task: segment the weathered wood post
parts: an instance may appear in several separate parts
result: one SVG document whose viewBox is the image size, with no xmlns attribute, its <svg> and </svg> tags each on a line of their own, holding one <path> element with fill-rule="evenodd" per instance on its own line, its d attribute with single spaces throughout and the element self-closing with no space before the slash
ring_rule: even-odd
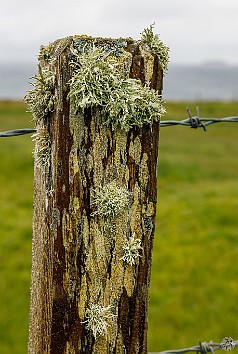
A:
<svg viewBox="0 0 238 354">
<path fill-rule="evenodd" d="M 37 132 L 35 136 L 35 164 L 32 273 L 29 342 L 29 354 L 126 353 L 130 354 L 147 353 L 148 296 L 155 220 L 157 188 L 156 178 L 159 132 L 159 119 L 164 110 L 159 95 L 162 88 L 163 68 L 168 50 L 153 33 L 151 27 L 143 33 L 142 40 L 93 38 L 86 36 L 67 37 L 41 48 L 39 58 L 39 72 L 36 76 L 33 90 L 27 94 L 26 100 L 36 122 Z"/>
</svg>

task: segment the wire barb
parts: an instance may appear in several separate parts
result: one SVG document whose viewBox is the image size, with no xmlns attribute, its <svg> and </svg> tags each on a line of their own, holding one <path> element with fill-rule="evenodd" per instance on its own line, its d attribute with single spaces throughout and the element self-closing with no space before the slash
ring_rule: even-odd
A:
<svg viewBox="0 0 238 354">
<path fill-rule="evenodd" d="M 212 341 L 208 342 L 210 343 L 203 342 L 199 342 L 199 345 L 187 348 L 180 349 L 176 350 L 170 350 L 164 351 L 157 353 L 149 353 L 152 354 L 180 354 L 190 352 L 194 352 L 204 354 L 210 352 L 213 354 L 214 354 L 214 351 L 221 349 L 225 350 L 226 351 L 231 350 L 230 347 L 225 348 L 221 341 L 221 343 L 215 343 Z M 232 349 L 237 346 L 238 346 L 238 342 L 237 340 L 233 341 L 232 339 Z"/>
<path fill-rule="evenodd" d="M 201 128 L 205 131 L 206 131 L 206 126 L 217 123 L 226 122 L 233 122 L 237 123 L 238 121 L 238 116 L 227 117 L 223 118 L 200 118 L 199 107 L 196 107 L 196 115 L 194 116 L 193 117 L 190 110 L 188 106 L 186 109 L 188 116 L 188 118 L 183 120 L 169 120 L 161 121 L 160 123 L 160 127 L 175 126 L 173 125 L 189 126 L 194 129 Z M 11 131 L 0 132 L 0 137 L 9 137 L 27 134 L 36 132 L 36 129 L 24 128 L 26 129 L 9 130 Z"/>
<path fill-rule="evenodd" d="M 196 110 L 196 116 L 192 117 L 189 107 L 186 108 L 190 121 L 190 124 L 191 128 L 197 129 L 199 127 L 203 127 L 203 130 L 206 131 L 206 129 L 203 123 L 201 122 L 200 117 L 199 111 L 199 107 L 197 105 Z"/>
<path fill-rule="evenodd" d="M 160 123 L 160 127 L 164 127 L 177 125 L 188 126 L 195 129 L 199 128 L 203 128 L 204 131 L 206 131 L 206 126 L 217 123 L 224 122 L 238 122 L 238 116 L 229 117 L 221 118 L 200 118 L 199 107 L 196 107 L 196 115 L 194 116 L 193 117 L 190 110 L 188 106 L 186 109 L 189 118 L 182 120 L 169 120 L 161 121 Z"/>
</svg>

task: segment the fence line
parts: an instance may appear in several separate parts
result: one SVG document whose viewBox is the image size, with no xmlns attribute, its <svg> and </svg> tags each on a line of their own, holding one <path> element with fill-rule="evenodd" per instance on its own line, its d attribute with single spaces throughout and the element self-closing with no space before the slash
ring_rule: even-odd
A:
<svg viewBox="0 0 238 354">
<path fill-rule="evenodd" d="M 203 354 L 205 354 L 209 352 L 213 353 L 217 350 L 222 349 L 225 351 L 229 351 L 233 350 L 237 345 L 238 347 L 238 340 L 234 340 L 230 337 L 225 337 L 222 341 L 221 343 L 215 343 L 212 341 L 208 342 L 210 343 L 203 342 L 199 342 L 199 345 L 187 348 L 185 348 L 177 350 L 170 350 L 159 352 L 147 353 L 150 354 L 180 354 L 190 352 L 195 352 Z"/>
<path fill-rule="evenodd" d="M 206 126 L 213 124 L 220 123 L 234 122 L 238 123 L 238 116 L 227 117 L 223 118 L 201 118 L 199 112 L 199 107 L 196 108 L 196 115 L 192 116 L 189 108 L 187 107 L 186 109 L 189 117 L 185 119 L 181 120 L 165 120 L 160 122 L 160 127 L 175 126 L 175 125 L 188 126 L 193 129 L 202 128 L 206 132 Z M 234 349 L 238 344 L 238 340 L 233 341 L 231 337 L 227 337 L 223 339 L 228 339 L 227 342 L 215 343 L 211 340 L 209 343 L 203 342 L 199 342 L 199 345 L 191 347 L 175 350 L 168 350 L 160 352 L 151 352 L 147 354 L 181 354 L 190 352 L 194 352 L 198 353 L 205 354 L 209 352 L 213 353 L 217 350 L 222 349 L 225 351 L 230 351 Z M 0 132 L 0 137 L 9 137 L 21 135 L 29 134 L 37 132 L 37 129 L 26 128 L 22 128 L 24 129 L 19 129 Z"/>
<path fill-rule="evenodd" d="M 196 129 L 199 128 L 203 128 L 204 131 L 206 131 L 206 126 L 217 123 L 226 122 L 238 122 L 238 116 L 229 117 L 221 118 L 200 118 L 199 109 L 199 107 L 196 107 L 196 115 L 192 116 L 189 108 L 187 106 L 186 110 L 187 112 L 189 117 L 186 119 L 178 121 L 179 120 L 169 120 L 161 121 L 160 124 L 161 127 L 172 126 L 176 125 L 189 126 Z"/>
<path fill-rule="evenodd" d="M 186 109 L 189 117 L 185 119 L 181 120 L 162 120 L 160 123 L 160 127 L 175 126 L 175 125 L 188 126 L 195 129 L 199 128 L 203 128 L 204 131 L 206 131 L 206 126 L 213 124 L 220 123 L 228 123 L 226 122 L 238 123 L 238 116 L 227 117 L 221 118 L 200 118 L 199 113 L 199 109 L 197 106 L 196 111 L 196 115 L 192 116 L 190 111 L 188 107 Z M 19 129 L 1 132 L 0 133 L 0 137 L 9 137 L 28 134 L 30 133 L 34 133 L 38 130 L 34 129 L 28 128 L 22 128 L 24 129 Z"/>
</svg>

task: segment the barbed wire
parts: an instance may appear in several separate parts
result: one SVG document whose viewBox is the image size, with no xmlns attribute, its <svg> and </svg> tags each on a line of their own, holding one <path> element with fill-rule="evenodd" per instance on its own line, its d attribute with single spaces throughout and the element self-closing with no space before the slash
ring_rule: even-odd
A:
<svg viewBox="0 0 238 354">
<path fill-rule="evenodd" d="M 200 118 L 199 107 L 196 107 L 196 116 L 192 116 L 189 107 L 186 108 L 189 118 L 181 120 L 166 120 L 160 122 L 160 126 L 163 127 L 179 125 L 184 126 L 189 126 L 194 129 L 201 128 L 206 132 L 206 126 L 217 123 L 224 122 L 238 122 L 238 116 L 229 117 L 221 118 Z M 181 354 L 189 352 L 194 352 L 198 353 L 205 354 L 209 352 L 213 353 L 217 350 L 222 349 L 226 351 L 231 351 L 234 347 L 238 346 L 238 340 L 234 341 L 232 340 L 231 342 L 223 343 L 216 343 L 212 342 L 212 341 L 208 343 L 204 342 L 199 342 L 199 345 L 191 347 L 175 350 L 168 350 L 156 353 L 148 353 L 151 354 Z M 26 128 L 22 128 L 24 129 L 19 129 L 0 132 L 0 137 L 9 137 L 28 134 L 37 132 L 37 129 Z"/>
<path fill-rule="evenodd" d="M 22 129 L 19 129 L 6 131 L 4 132 L 0 132 L 0 137 L 10 137 L 14 136 L 23 135 L 36 132 L 36 129 L 26 128 Z"/>
<path fill-rule="evenodd" d="M 214 351 L 221 349 L 225 351 L 229 351 L 233 350 L 237 345 L 238 347 L 238 340 L 234 340 L 230 337 L 225 337 L 223 341 L 220 343 L 216 343 L 212 341 L 208 343 L 204 342 L 199 342 L 199 345 L 193 346 L 194 347 L 185 348 L 177 350 L 169 350 L 156 353 L 148 353 L 151 354 L 180 354 L 190 352 L 194 352 L 198 353 L 205 354 L 209 352 L 214 353 Z"/>
<path fill-rule="evenodd" d="M 203 128 L 204 131 L 206 131 L 206 126 L 217 123 L 226 122 L 238 122 L 238 116 L 229 117 L 221 118 L 200 118 L 199 107 L 196 107 L 196 115 L 192 116 L 189 108 L 187 106 L 186 110 L 188 114 L 189 118 L 183 120 L 177 121 L 179 120 L 169 120 L 161 121 L 160 124 L 161 127 L 173 126 L 175 125 L 190 126 L 190 127 L 195 129 L 199 128 Z"/>
<path fill-rule="evenodd" d="M 199 128 L 203 128 L 204 131 L 206 131 L 206 126 L 213 124 L 220 123 L 234 122 L 238 123 L 238 116 L 234 116 L 221 118 L 201 118 L 199 114 L 199 107 L 196 108 L 196 115 L 192 116 L 189 108 L 187 107 L 186 109 L 189 117 L 185 119 L 181 120 L 162 120 L 160 123 L 160 127 L 165 127 L 179 125 L 184 126 L 188 126 L 191 128 L 195 129 Z M 38 130 L 29 128 L 25 128 L 23 129 L 19 129 L 1 132 L 0 133 L 0 137 L 9 137 L 28 134 L 30 133 L 34 133 Z"/>
</svg>

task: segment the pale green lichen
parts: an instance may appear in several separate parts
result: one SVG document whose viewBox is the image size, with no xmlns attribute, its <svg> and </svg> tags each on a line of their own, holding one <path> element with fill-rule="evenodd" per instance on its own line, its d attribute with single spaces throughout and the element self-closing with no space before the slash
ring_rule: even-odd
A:
<svg viewBox="0 0 238 354">
<path fill-rule="evenodd" d="M 118 187 L 114 181 L 100 188 L 97 188 L 94 192 L 92 205 L 95 210 L 91 215 L 97 215 L 109 217 L 114 217 L 120 214 L 129 206 L 130 200 L 130 192 L 126 188 L 122 187 Z"/>
<path fill-rule="evenodd" d="M 49 166 L 50 165 L 51 153 L 51 141 L 50 137 L 48 133 L 45 129 L 39 129 L 36 133 L 32 135 L 32 141 L 36 142 L 35 143 L 35 147 L 33 153 L 33 154 L 35 161 L 36 166 L 40 166 L 44 168 Z"/>
<path fill-rule="evenodd" d="M 169 49 L 160 39 L 158 34 L 154 34 L 153 29 L 155 24 L 151 24 L 149 28 L 144 29 L 142 33 L 142 35 L 141 40 L 148 45 L 152 52 L 158 56 L 159 60 L 159 62 L 162 68 L 164 73 L 166 73 L 168 69 L 169 57 Z"/>
<path fill-rule="evenodd" d="M 95 338 L 95 339 L 99 336 L 106 335 L 107 333 L 107 327 L 109 326 L 108 321 L 108 319 L 114 318 L 116 316 L 112 313 L 112 309 L 113 307 L 111 305 L 104 307 L 98 304 L 91 304 L 89 308 L 86 309 L 85 316 L 86 320 L 81 323 L 86 323 L 86 329 L 91 330 Z"/>
<path fill-rule="evenodd" d="M 74 54 L 74 60 L 70 62 L 73 69 L 73 75 L 70 81 L 70 87 L 69 98 L 73 97 L 76 109 L 83 109 L 92 106 L 104 106 L 106 101 L 109 97 L 110 92 L 117 83 L 118 75 L 115 74 L 113 64 L 116 64 L 116 60 L 112 58 L 109 59 L 107 54 L 103 52 L 99 49 L 94 47 L 93 49 L 86 52 L 78 53 L 75 49 L 72 53 Z"/>
<path fill-rule="evenodd" d="M 55 73 L 48 68 L 42 69 L 39 65 L 39 73 L 32 78 L 36 81 L 32 83 L 33 89 L 27 92 L 24 100 L 27 103 L 28 109 L 32 114 L 34 121 L 38 121 L 46 117 L 55 110 L 55 105 L 56 100 L 55 89 Z"/>
<path fill-rule="evenodd" d="M 135 234 L 132 235 L 134 236 L 132 236 L 128 239 L 123 247 L 124 256 L 119 258 L 132 266 L 135 265 L 136 261 L 140 256 L 140 253 L 139 253 L 142 248 L 140 239 L 136 239 L 134 238 Z"/>
<path fill-rule="evenodd" d="M 43 61 L 50 62 L 52 58 L 52 54 L 54 49 L 54 47 L 53 43 L 49 43 L 49 45 L 45 46 L 42 45 L 40 48 L 40 50 L 38 58 L 39 61 Z"/>
<path fill-rule="evenodd" d="M 70 88 L 69 97 L 73 99 L 76 111 L 91 107 L 101 107 L 102 111 L 103 123 L 110 127 L 114 130 L 118 127 L 127 131 L 134 126 L 142 127 L 145 124 L 151 124 L 159 119 L 165 112 L 163 105 L 163 101 L 156 91 L 147 86 L 143 86 L 139 80 L 125 78 L 118 69 L 118 63 L 116 59 L 97 48 L 79 54 L 77 51 L 73 51 L 74 59 L 70 62 L 73 69 L 73 75 L 70 81 Z"/>
</svg>

